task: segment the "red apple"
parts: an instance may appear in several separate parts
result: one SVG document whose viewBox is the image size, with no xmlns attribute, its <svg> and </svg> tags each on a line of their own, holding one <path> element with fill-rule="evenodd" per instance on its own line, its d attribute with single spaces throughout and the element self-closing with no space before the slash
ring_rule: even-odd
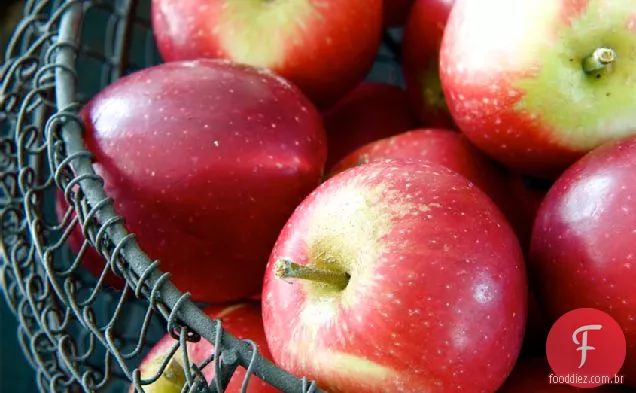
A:
<svg viewBox="0 0 636 393">
<path fill-rule="evenodd" d="M 347 156 L 332 169 L 332 174 L 366 162 L 389 159 L 420 159 L 444 166 L 462 175 L 474 183 L 492 199 L 505 214 L 515 230 L 524 249 L 529 244 L 532 221 L 527 219 L 525 209 L 520 209 L 520 202 L 515 194 L 511 193 L 510 179 L 514 176 L 508 174 L 503 168 L 471 144 L 469 140 L 462 134 L 443 129 L 417 129 L 391 137 L 374 141 L 358 149 Z"/>
<path fill-rule="evenodd" d="M 271 360 L 264 333 L 260 305 L 255 302 L 245 302 L 228 306 L 209 308 L 204 310 L 209 317 L 215 319 L 221 319 L 223 328 L 238 339 L 249 339 L 255 342 L 261 355 Z M 149 385 L 142 386 L 146 393 L 180 393 L 186 382 L 183 366 L 184 362 L 183 351 L 179 350 L 172 358 L 162 376 L 156 381 Z M 154 377 L 177 341 L 168 334 L 157 342 L 143 360 L 139 367 L 142 380 Z M 188 358 L 192 364 L 200 365 L 215 351 L 214 346 L 205 339 L 195 342 L 189 342 L 187 346 Z M 248 386 L 247 393 L 273 393 L 279 391 L 257 377 L 252 375 Z M 233 375 L 225 391 L 227 393 L 239 393 L 247 370 L 239 365 Z M 212 381 L 215 374 L 214 365 L 211 363 L 203 369 L 203 375 L 208 383 Z M 129 389 L 129 393 L 133 393 L 135 390 L 132 384 Z"/>
<path fill-rule="evenodd" d="M 636 20 L 633 0 L 598 0 L 594 1 L 550 0 L 458 0 L 449 18 L 442 44 L 440 63 L 441 80 L 446 99 L 457 126 L 479 147 L 508 166 L 526 174 L 547 178 L 555 178 L 584 154 L 606 142 L 636 133 L 636 80 L 634 74 L 636 59 L 633 49 L 636 44 Z"/>
<path fill-rule="evenodd" d="M 324 112 L 323 118 L 327 134 L 328 148 L 328 153 L 326 166 L 327 170 L 353 150 L 369 142 L 415 128 L 417 124 L 416 117 L 410 110 L 405 92 L 397 86 L 382 83 L 364 82 L 331 108 Z"/>
<path fill-rule="evenodd" d="M 409 14 L 410 9 L 415 0 L 383 0 L 384 26 L 389 27 L 396 27 L 400 26 L 404 24 Z"/>
<path fill-rule="evenodd" d="M 171 279 L 179 289 L 190 292 L 196 301 L 215 303 L 244 298 L 259 291 L 266 262 L 279 232 L 298 203 L 321 182 L 326 154 L 326 139 L 320 115 L 299 90 L 269 71 L 217 60 L 202 60 L 167 63 L 146 69 L 121 79 L 100 92 L 82 111 L 88 148 L 95 155 L 96 171 L 105 179 L 105 191 L 115 200 L 115 210 L 125 218 L 128 229 L 137 235 L 138 242 L 151 258 L 160 260 L 162 270 L 171 273 Z"/>
<path fill-rule="evenodd" d="M 85 268 L 91 273 L 98 278 L 102 275 L 105 268 L 108 262 L 105 258 L 100 255 L 95 248 L 91 246 L 86 246 L 81 258 L 81 266 Z M 72 229 L 66 242 L 70 250 L 75 256 L 79 255 L 85 240 L 79 221 Z M 62 190 L 58 190 L 56 194 L 56 214 L 59 221 L 63 220 L 69 208 Z M 110 270 L 105 274 L 103 283 L 108 286 L 121 290 L 125 285 L 125 280 Z M 74 211 L 71 214 L 71 221 L 77 215 Z"/>
<path fill-rule="evenodd" d="M 487 196 L 462 176 L 441 166 L 406 160 L 388 160 L 365 164 L 345 171 L 327 180 L 306 198 L 293 213 L 275 245 L 266 270 L 263 293 L 263 316 L 267 341 L 274 360 L 292 373 L 317 380 L 320 387 L 333 392 L 467 392 L 494 391 L 504 380 L 514 365 L 521 345 L 526 317 L 527 285 L 523 258 L 516 237 L 505 218 Z"/>
<path fill-rule="evenodd" d="M 455 0 L 417 0 L 412 7 L 407 23 L 404 30 L 402 45 L 402 68 L 407 92 L 412 106 L 425 126 L 456 129 L 453 119 L 449 112 L 442 89 L 439 74 L 439 60 L 440 48 L 446 22 Z"/>
<path fill-rule="evenodd" d="M 160 53 L 165 61 L 186 60 L 201 58 L 222 58 L 270 69 L 297 85 L 317 106 L 324 107 L 331 105 L 362 81 L 371 68 L 380 45 L 382 26 L 382 0 L 293 0 L 289 1 L 183 0 L 152 0 L 152 25 Z"/>
<path fill-rule="evenodd" d="M 633 204 L 636 187 L 633 177 L 636 172 L 636 138 L 606 144 L 590 153 L 567 170 L 555 183 L 548 193 L 539 209 L 533 231 L 529 267 L 539 301 L 548 319 L 553 322 L 570 310 L 585 307 L 597 308 L 611 315 L 623 329 L 627 343 L 627 355 L 621 374 L 625 375 L 626 383 L 636 387 L 636 254 L 634 246 L 636 214 Z"/>
<path fill-rule="evenodd" d="M 554 375 L 545 357 L 525 359 L 518 363 L 504 385 L 496 393 L 582 393 L 593 390 L 600 393 L 618 393 L 622 391 L 617 387 L 607 385 L 590 389 L 586 388 L 577 388 L 570 385 L 559 383 L 555 383 Z"/>
</svg>

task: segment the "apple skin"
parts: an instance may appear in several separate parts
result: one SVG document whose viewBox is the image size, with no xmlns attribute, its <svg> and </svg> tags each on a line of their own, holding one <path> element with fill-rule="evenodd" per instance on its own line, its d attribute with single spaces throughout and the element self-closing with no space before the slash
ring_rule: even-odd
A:
<svg viewBox="0 0 636 393">
<path fill-rule="evenodd" d="M 527 287 L 524 261 L 516 238 L 505 218 L 487 196 L 462 176 L 442 166 L 407 160 L 387 160 L 357 166 L 328 179 L 304 200 L 289 219 L 274 248 L 265 274 L 263 294 L 263 318 L 268 345 L 276 363 L 293 373 L 317 380 L 320 387 L 331 392 L 464 392 L 494 391 L 504 380 L 514 365 L 521 345 L 526 317 Z M 351 274 L 349 284 L 343 291 L 307 280 L 286 280 L 275 277 L 277 258 L 289 258 L 301 265 L 311 265 Z"/>
<path fill-rule="evenodd" d="M 98 278 L 100 277 L 108 261 L 100 255 L 94 247 L 90 246 L 85 249 L 81 262 L 81 266 Z M 85 240 L 79 221 L 71 231 L 66 241 L 69 248 L 72 253 L 77 256 Z M 126 284 L 124 278 L 117 275 L 109 269 L 104 278 L 103 284 L 118 290 L 122 290 Z M 61 222 L 69 208 L 62 190 L 57 190 L 56 195 L 56 215 L 59 221 Z M 72 220 L 77 215 L 73 210 L 71 217 Z"/>
<path fill-rule="evenodd" d="M 588 154 L 568 169 L 555 183 L 540 206 L 533 230 L 530 254 L 528 265 L 539 303 L 550 323 L 554 323 L 560 316 L 573 309 L 585 307 L 597 308 L 611 315 L 623 329 L 627 344 L 626 360 L 620 373 L 625 375 L 626 384 L 636 387 L 636 291 L 636 271 L 634 267 L 634 229 L 636 225 L 636 216 L 632 201 L 636 188 L 633 178 L 636 168 L 636 139 L 630 139 L 606 144 Z"/>
<path fill-rule="evenodd" d="M 153 0 L 151 10 L 153 30 L 160 53 L 165 61 L 190 60 L 201 58 L 221 58 L 270 69 L 295 84 L 319 107 L 324 108 L 331 105 L 362 81 L 371 69 L 380 46 L 383 16 L 382 12 L 383 0 L 304 0 L 282 1 L 188 0 Z"/>
<path fill-rule="evenodd" d="M 541 202 L 548 190 L 535 187 L 529 187 L 521 176 L 505 171 L 482 152 L 473 146 L 464 135 L 444 129 L 417 129 L 372 142 L 354 151 L 333 167 L 329 177 L 350 168 L 373 161 L 392 159 L 416 158 L 442 165 L 464 176 L 489 195 L 502 210 L 515 230 L 523 250 L 527 251 L 530 242 L 532 226 Z M 529 292 L 528 317 L 524 340 L 523 355 L 545 355 L 545 342 L 550 327 L 547 323 L 532 291 Z"/>
<path fill-rule="evenodd" d="M 515 367 L 512 373 L 501 388 L 496 393 L 582 393 L 593 390 L 600 393 L 619 393 L 625 391 L 618 387 L 606 385 L 590 389 L 588 388 L 579 388 L 565 384 L 550 383 L 550 375 L 553 374 L 546 357 L 538 357 L 529 359 L 520 360 Z"/>
<path fill-rule="evenodd" d="M 409 107 L 408 99 L 405 93 L 400 87 L 384 83 L 368 82 L 363 82 L 331 108 L 323 113 L 324 123 L 327 135 L 328 149 L 326 166 L 327 170 L 352 151 L 374 140 L 394 135 L 417 127 L 418 122 L 416 117 Z"/>
<path fill-rule="evenodd" d="M 415 0 L 383 0 L 384 27 L 398 27 L 403 25 L 406 21 L 409 14 L 411 8 Z"/>
<path fill-rule="evenodd" d="M 442 165 L 462 175 L 474 183 L 491 198 L 506 216 L 513 227 L 524 250 L 526 250 L 530 240 L 530 234 L 533 220 L 528 217 L 527 209 L 519 209 L 521 194 L 512 194 L 511 187 L 517 177 L 510 173 L 474 146 L 463 134 L 444 129 L 433 128 L 412 130 L 390 137 L 371 142 L 351 153 L 336 165 L 331 171 L 331 175 L 366 162 L 390 159 L 418 159 Z"/>
<path fill-rule="evenodd" d="M 159 259 L 162 271 L 170 273 L 172 282 L 183 291 L 190 292 L 195 302 L 218 303 L 241 299 L 260 291 L 266 262 L 279 232 L 294 209 L 321 181 L 326 157 L 326 138 L 320 114 L 299 90 L 269 71 L 217 60 L 202 60 L 166 63 L 137 72 L 110 85 L 91 100 L 81 112 L 86 128 L 86 145 L 95 157 L 95 170 L 104 178 L 106 193 L 115 200 L 115 209 L 126 221 L 127 228 L 136 235 L 141 248 L 153 259 Z"/>
<path fill-rule="evenodd" d="M 260 354 L 271 361 L 271 355 L 267 346 L 263 326 L 261 308 L 259 302 L 240 302 L 242 303 L 205 308 L 204 312 L 212 319 L 220 318 L 224 329 L 234 336 L 240 339 L 250 339 L 256 343 Z M 147 379 L 154 376 L 176 342 L 170 335 L 166 334 L 155 344 L 142 361 L 139 367 L 142 379 Z M 199 365 L 203 362 L 215 351 L 214 345 L 204 339 L 197 342 L 191 342 L 187 344 L 188 357 L 192 363 Z M 170 380 L 165 374 L 152 384 L 143 386 L 146 393 L 180 393 L 186 381 Z M 255 376 L 251 376 L 247 393 L 275 393 L 279 391 Z M 238 366 L 225 391 L 227 393 L 239 393 L 246 373 L 246 368 Z M 183 352 L 179 350 L 173 359 L 177 361 L 173 368 L 177 373 L 182 373 L 183 361 Z M 210 382 L 216 373 L 212 363 L 202 370 L 206 381 Z M 134 385 L 130 384 L 129 393 L 135 393 Z"/>
<path fill-rule="evenodd" d="M 439 73 L 439 61 L 440 49 L 445 26 L 455 0 L 417 0 L 414 4 L 409 15 L 404 31 L 401 54 L 403 75 L 410 104 L 416 112 L 424 126 L 457 129 L 446 103 L 442 89 Z"/>
<path fill-rule="evenodd" d="M 634 4 L 631 0 L 572 1 L 568 0 L 457 0 L 449 17 L 441 48 L 440 73 L 443 90 L 451 113 L 457 125 L 477 146 L 508 166 L 529 175 L 553 180 L 583 155 L 606 142 L 623 138 L 636 133 L 636 81 L 633 77 L 636 59 L 632 54 L 636 39 Z M 591 73 L 584 72 L 582 61 L 597 49 L 606 45 L 615 50 L 618 59 L 607 69 Z"/>
</svg>

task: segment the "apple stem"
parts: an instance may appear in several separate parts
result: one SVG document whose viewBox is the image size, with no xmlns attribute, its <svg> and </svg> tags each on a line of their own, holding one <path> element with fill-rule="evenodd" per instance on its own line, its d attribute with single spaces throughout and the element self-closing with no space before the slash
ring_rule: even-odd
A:
<svg viewBox="0 0 636 393">
<path fill-rule="evenodd" d="M 282 279 L 302 279 L 332 285 L 343 290 L 348 284 L 351 276 L 345 272 L 341 272 L 332 270 L 322 269 L 307 265 L 300 265 L 286 258 L 282 258 L 276 261 L 275 272 L 276 277 Z"/>
<path fill-rule="evenodd" d="M 583 68 L 585 72 L 590 73 L 603 69 L 616 60 L 617 56 L 616 52 L 610 48 L 597 48 L 590 56 L 586 57 L 583 61 Z"/>
</svg>

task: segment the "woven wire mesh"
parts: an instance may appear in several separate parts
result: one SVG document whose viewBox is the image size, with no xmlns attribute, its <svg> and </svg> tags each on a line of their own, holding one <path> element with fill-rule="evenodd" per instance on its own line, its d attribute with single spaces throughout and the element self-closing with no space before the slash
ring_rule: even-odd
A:
<svg viewBox="0 0 636 393">
<path fill-rule="evenodd" d="M 19 321 L 18 336 L 27 358 L 36 371 L 39 390 L 43 392 L 126 391 L 132 382 L 139 391 L 159 377 L 170 359 L 150 378 L 142 379 L 137 368 L 150 347 L 167 331 L 176 339 L 172 354 L 179 350 L 187 350 L 186 342 L 204 339 L 214 344 L 215 352 L 200 364 L 183 363 L 186 382 L 183 392 L 221 392 L 237 366 L 247 368 L 247 382 L 254 374 L 284 392 L 318 392 L 319 388 L 305 378 L 298 379 L 260 357 L 253 342 L 237 339 L 223 330 L 221 321 L 209 319 L 189 298 L 170 283 L 169 274 L 158 270 L 159 261 L 152 261 L 138 248 L 134 235 L 125 231 L 123 219 L 115 214 L 111 199 L 104 193 L 101 180 L 92 169 L 90 153 L 86 151 L 81 137 L 82 125 L 77 115 L 83 104 L 103 87 L 124 75 L 159 62 L 149 22 L 149 0 L 42 0 L 27 1 L 22 18 L 6 51 L 6 61 L 1 70 L 0 111 L 0 257 L 0 285 L 7 302 Z M 396 47 L 388 34 L 384 39 L 388 49 L 381 52 L 370 79 L 401 83 L 394 61 Z M 84 270 L 82 259 L 96 249 L 103 258 L 102 273 L 96 277 Z M 80 228 L 86 239 L 76 256 L 68 249 L 67 240 L 76 226 Z M 126 279 L 125 288 L 117 291 L 103 282 L 111 271 Z M 68 206 L 61 216 L 56 213 L 55 198 L 61 189 Z M 207 382 L 200 371 L 205 367 L 214 367 L 217 377 Z"/>
</svg>

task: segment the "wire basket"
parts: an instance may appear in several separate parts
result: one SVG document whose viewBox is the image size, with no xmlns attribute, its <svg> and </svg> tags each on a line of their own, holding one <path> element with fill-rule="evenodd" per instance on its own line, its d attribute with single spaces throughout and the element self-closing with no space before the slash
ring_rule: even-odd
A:
<svg viewBox="0 0 636 393">
<path fill-rule="evenodd" d="M 77 114 L 85 102 L 104 87 L 124 75 L 160 62 L 149 23 L 149 0 L 30 0 L 8 46 L 2 73 L 0 100 L 1 233 L 0 286 L 9 305 L 19 321 L 18 335 L 25 354 L 36 373 L 38 389 L 43 392 L 69 392 L 126 391 L 132 383 L 139 392 L 159 377 L 168 362 L 168 358 L 153 378 L 142 379 L 137 368 L 150 347 L 168 331 L 176 339 L 173 354 L 180 348 L 186 350 L 186 343 L 203 339 L 214 344 L 215 352 L 201 364 L 184 363 L 186 382 L 183 392 L 222 392 L 237 366 L 247 368 L 246 381 L 255 375 L 283 392 L 320 392 L 313 382 L 291 375 L 260 356 L 253 341 L 238 339 L 224 331 L 221 321 L 209 319 L 191 299 L 170 282 L 169 274 L 158 270 L 159 261 L 151 261 L 138 246 L 133 235 L 125 229 L 123 219 L 115 214 L 111 200 L 104 192 L 101 178 L 92 170 L 91 157 L 82 140 L 82 125 Z M 395 39 L 387 33 L 376 63 L 368 79 L 401 84 Z M 97 278 L 83 270 L 81 259 L 90 248 L 103 255 L 103 273 Z M 79 225 L 86 239 L 78 255 L 71 254 L 66 243 L 72 229 Z M 127 279 L 125 287 L 120 292 L 104 285 L 104 277 L 111 271 Z M 54 208 L 57 190 L 62 190 L 69 205 L 63 220 L 59 221 Z M 215 367 L 215 380 L 206 381 L 201 371 L 205 367 Z"/>
</svg>

